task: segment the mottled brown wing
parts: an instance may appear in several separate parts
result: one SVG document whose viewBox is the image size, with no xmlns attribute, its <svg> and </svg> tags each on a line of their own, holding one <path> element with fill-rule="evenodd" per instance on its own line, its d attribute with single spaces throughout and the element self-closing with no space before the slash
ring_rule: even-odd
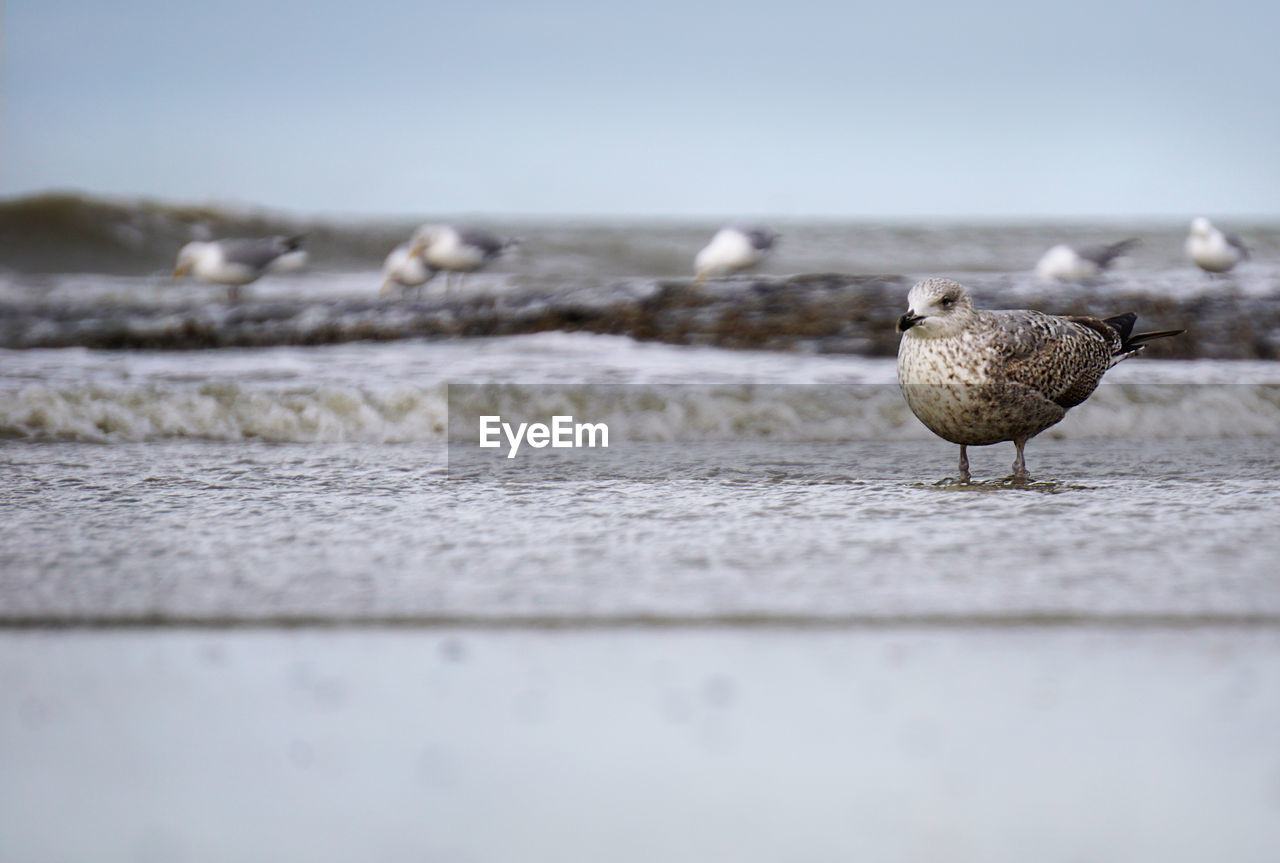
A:
<svg viewBox="0 0 1280 863">
<path fill-rule="evenodd" d="M 1028 386 L 1065 409 L 1081 404 L 1092 393 L 1110 365 L 1114 342 L 1118 345 L 1118 336 L 1103 322 L 1093 318 L 1065 318 L 1031 311 L 992 312 L 1000 332 L 1001 340 L 1008 348 L 1001 365 L 1004 376 L 1009 380 Z"/>
</svg>

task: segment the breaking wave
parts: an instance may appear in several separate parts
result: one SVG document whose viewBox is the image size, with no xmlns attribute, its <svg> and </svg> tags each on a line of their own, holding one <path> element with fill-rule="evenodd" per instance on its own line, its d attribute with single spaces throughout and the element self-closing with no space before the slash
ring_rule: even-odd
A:
<svg viewBox="0 0 1280 863">
<path fill-rule="evenodd" d="M 223 441 L 255 440 L 285 443 L 400 443 L 460 441 L 475 443 L 479 416 L 495 415 L 511 422 L 549 422 L 556 414 L 609 426 L 611 441 L 729 441 L 828 442 L 931 437 L 906 407 L 896 387 L 880 385 L 622 385 L 594 386 L 438 385 L 379 389 L 336 385 L 316 388 L 276 389 L 222 382 L 187 386 L 69 385 L 31 384 L 0 397 L 0 436 L 23 440 L 121 443 L 183 438 Z M 1045 436 L 1065 438 L 1193 438 L 1270 436 L 1280 433 L 1280 384 L 1106 384 Z"/>
</svg>

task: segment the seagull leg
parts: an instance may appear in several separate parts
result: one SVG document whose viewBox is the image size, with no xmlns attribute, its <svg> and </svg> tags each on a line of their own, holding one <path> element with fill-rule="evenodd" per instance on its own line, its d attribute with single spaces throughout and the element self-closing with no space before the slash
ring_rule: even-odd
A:
<svg viewBox="0 0 1280 863">
<path fill-rule="evenodd" d="M 239 305 L 239 297 L 240 285 L 229 285 L 228 301 L 229 305 Z"/>
<path fill-rule="evenodd" d="M 962 484 L 968 484 L 970 480 L 969 464 L 967 456 L 967 445 L 960 445 L 959 468 L 958 466 L 959 474 L 958 481 Z"/>
<path fill-rule="evenodd" d="M 1012 466 L 1014 479 L 1025 480 L 1030 479 L 1025 467 L 1024 450 L 1027 438 L 1019 438 L 1014 441 L 1017 452 L 1015 460 Z"/>
</svg>

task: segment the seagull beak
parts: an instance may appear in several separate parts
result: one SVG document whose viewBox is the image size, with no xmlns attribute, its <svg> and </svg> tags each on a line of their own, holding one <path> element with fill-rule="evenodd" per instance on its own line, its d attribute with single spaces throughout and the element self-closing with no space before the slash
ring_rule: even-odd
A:
<svg viewBox="0 0 1280 863">
<path fill-rule="evenodd" d="M 173 272 L 172 277 L 176 279 L 186 275 L 190 269 L 190 265 L 185 263 L 176 267 Z"/>
<path fill-rule="evenodd" d="M 924 319 L 925 316 L 916 315 L 909 312 L 900 317 L 897 323 L 897 332 L 904 333 Z"/>
</svg>

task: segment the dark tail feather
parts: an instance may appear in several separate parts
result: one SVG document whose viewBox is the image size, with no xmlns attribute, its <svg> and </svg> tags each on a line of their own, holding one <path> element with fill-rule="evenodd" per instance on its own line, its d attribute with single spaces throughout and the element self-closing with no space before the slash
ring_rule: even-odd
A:
<svg viewBox="0 0 1280 863">
<path fill-rule="evenodd" d="M 1131 337 L 1124 343 L 1126 348 L 1132 346 L 1141 346 L 1151 341 L 1158 339 L 1180 335 L 1186 332 L 1183 328 L 1176 330 L 1158 331 L 1138 334 Z"/>
<path fill-rule="evenodd" d="M 1137 319 L 1136 313 L 1130 312 L 1124 314 L 1104 319 L 1104 323 L 1111 327 L 1121 338 L 1122 345 L 1127 345 L 1129 341 L 1132 331 Z"/>
<path fill-rule="evenodd" d="M 1121 347 L 1115 356 L 1121 358 L 1137 353 L 1149 342 L 1162 338 L 1170 337 L 1182 334 L 1185 330 L 1169 330 L 1135 334 L 1131 333 L 1138 317 L 1135 313 L 1130 312 L 1103 320 L 1110 327 L 1121 337 Z"/>
</svg>

